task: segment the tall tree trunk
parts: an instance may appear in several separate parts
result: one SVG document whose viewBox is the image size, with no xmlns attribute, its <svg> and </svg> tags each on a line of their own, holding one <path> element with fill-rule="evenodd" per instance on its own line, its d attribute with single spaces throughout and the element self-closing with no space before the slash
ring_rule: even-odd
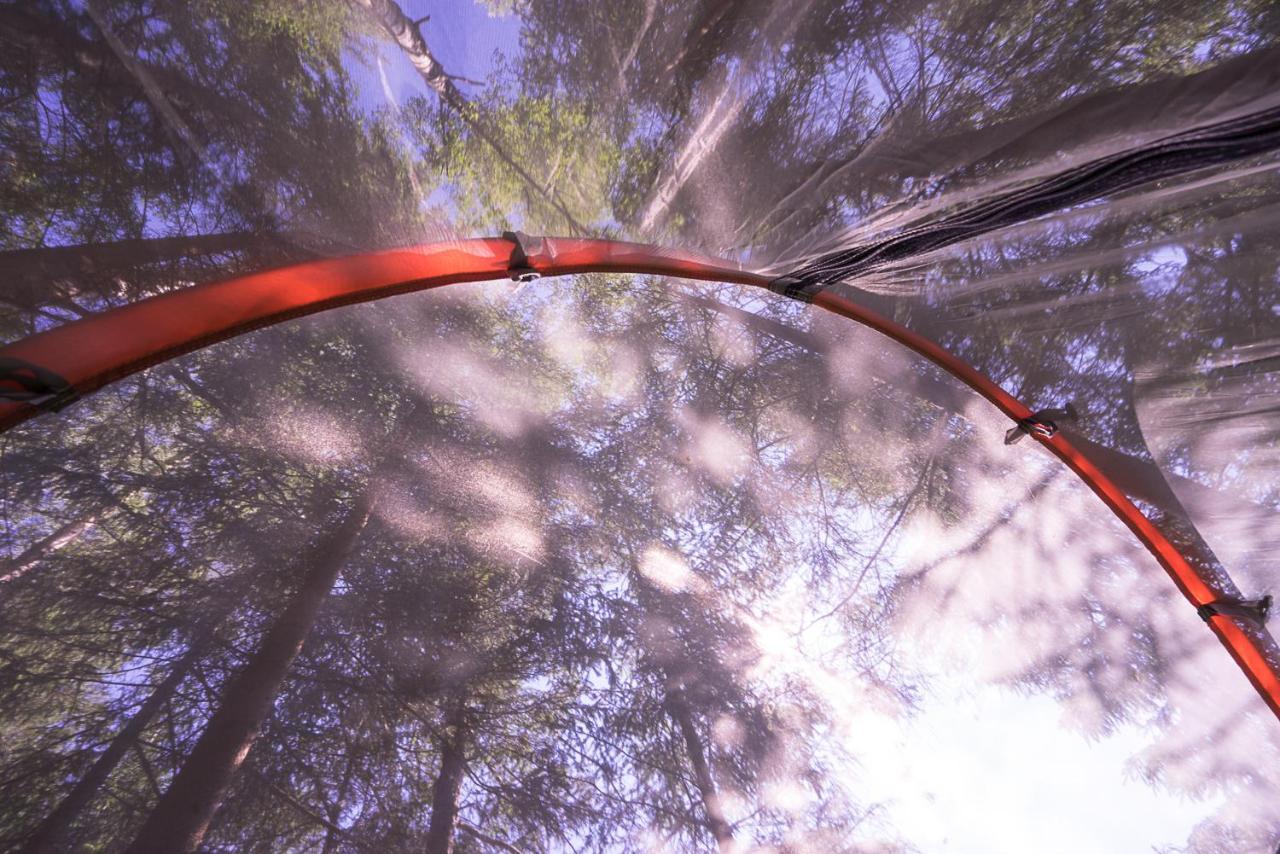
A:
<svg viewBox="0 0 1280 854">
<path fill-rule="evenodd" d="M 310 632 L 322 606 L 373 510 L 374 483 L 370 484 L 356 501 L 343 523 L 319 541 L 313 551 L 313 562 L 294 597 L 268 633 L 250 662 L 229 684 L 218 707 L 183 766 L 127 851 L 131 854 L 171 854 L 196 851 L 223 796 L 258 735 L 291 664 Z"/>
<path fill-rule="evenodd" d="M 109 777 L 128 750 L 138 745 L 138 739 L 159 710 L 173 695 L 189 671 L 205 654 L 216 627 L 215 621 L 210 621 L 195 633 L 186 652 L 173 665 L 169 673 L 137 710 L 76 785 L 46 819 L 23 850 L 27 854 L 53 854 L 67 849 L 66 843 L 84 808 L 90 804 L 102 785 Z"/>
<path fill-rule="evenodd" d="M 708 35 L 725 17 L 729 11 L 739 4 L 737 0 L 721 0 L 709 9 L 705 10 L 689 30 L 681 47 L 676 54 L 664 67 L 659 75 L 659 80 L 666 83 L 669 78 L 690 55 L 702 49 L 702 42 Z"/>
<path fill-rule="evenodd" d="M 99 513 L 91 513 L 63 525 L 47 536 L 32 545 L 10 561 L 0 562 L 0 584 L 12 582 L 23 576 L 42 561 L 76 539 L 96 524 L 100 517 Z"/>
<path fill-rule="evenodd" d="M 434 786 L 430 820 L 425 847 L 426 854 L 451 854 L 454 846 L 454 831 L 457 824 L 458 798 L 466 765 L 465 751 L 469 733 L 462 706 L 460 703 L 450 714 L 446 724 L 446 731 L 441 740 L 441 769 Z"/>
<path fill-rule="evenodd" d="M 37 282 L 43 284 L 51 279 L 98 273 L 155 262 L 253 248 L 268 248 L 274 245 L 272 240 L 247 232 L 228 232 L 215 234 L 156 238 L 129 239 L 103 243 L 33 248 L 0 252 L 0 269 L 5 269 L 11 282 Z"/>
<path fill-rule="evenodd" d="M 692 714 L 684 698 L 682 688 L 668 689 L 666 705 L 668 712 L 676 723 L 684 740 L 705 813 L 707 825 L 721 850 L 728 850 L 732 845 L 734 839 L 731 827 L 723 811 L 701 740 L 693 720 Z"/>
</svg>

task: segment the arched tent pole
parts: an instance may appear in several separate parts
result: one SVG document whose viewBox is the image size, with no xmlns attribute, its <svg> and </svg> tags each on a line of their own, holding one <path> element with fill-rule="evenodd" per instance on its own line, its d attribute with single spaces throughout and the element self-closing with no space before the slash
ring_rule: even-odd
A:
<svg viewBox="0 0 1280 854">
<path fill-rule="evenodd" d="M 252 330 L 336 307 L 453 284 L 513 277 L 522 279 L 593 272 L 652 274 L 755 286 L 785 293 L 874 329 L 949 372 L 1018 423 L 1030 424 L 1036 413 L 979 371 L 932 341 L 848 299 L 785 277 L 777 280 L 728 265 L 722 260 L 618 241 L 510 236 L 436 244 L 309 262 L 174 291 L 59 326 L 0 348 L 0 394 L 29 400 L 0 399 L 0 432 L 148 367 Z M 1030 433 L 1075 472 L 1129 528 L 1158 561 L 1187 600 L 1196 607 L 1272 711 L 1280 718 L 1280 678 L 1258 644 L 1229 615 L 1211 613 L 1217 595 L 1184 556 L 1105 473 L 1058 431 L 1050 435 Z"/>
</svg>

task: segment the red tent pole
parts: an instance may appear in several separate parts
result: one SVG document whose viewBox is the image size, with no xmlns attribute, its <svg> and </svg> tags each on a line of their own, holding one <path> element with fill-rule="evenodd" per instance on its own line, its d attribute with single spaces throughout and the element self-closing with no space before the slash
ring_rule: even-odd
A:
<svg viewBox="0 0 1280 854">
<path fill-rule="evenodd" d="M 86 394 L 153 365 L 252 330 L 335 307 L 453 284 L 529 275 L 554 276 L 598 272 L 665 275 L 770 288 L 771 279 L 716 259 L 617 241 L 560 238 L 512 239 L 506 237 L 467 240 L 308 262 L 163 294 L 45 331 L 0 348 L 0 360 L 15 360 L 64 379 L 77 396 Z M 1216 593 L 1179 551 L 1107 475 L 1059 433 L 1049 436 L 1031 433 L 1085 482 L 1150 551 L 1188 601 L 1198 608 L 1214 603 Z M 818 291 L 811 304 L 875 329 L 948 371 L 1017 422 L 1033 417 L 1033 411 L 969 364 L 928 339 L 864 307 L 828 291 Z M 1272 711 L 1280 718 L 1280 675 L 1268 662 L 1259 643 L 1228 616 L 1210 615 L 1207 622 Z M 0 400 L 0 432 L 39 414 L 40 403 Z M 17 382 L 0 380 L 0 389 L 23 390 Z"/>
<path fill-rule="evenodd" d="M 117 380 L 170 359 L 258 328 L 345 305 L 452 284 L 498 279 L 523 266 L 525 255 L 506 238 L 484 238 L 420 246 L 309 262 L 195 286 L 149 298 L 41 332 L 0 348 L 0 359 L 16 359 L 63 378 L 79 396 Z M 646 273 L 715 280 L 747 277 L 752 285 L 768 281 L 711 259 L 671 253 L 646 246 L 610 241 L 543 239 L 544 251 L 532 259 L 540 275 L 565 275 L 584 272 Z M 0 432 L 39 414 L 40 406 L 0 398 Z M 0 376 L 0 390 L 22 391 L 18 384 Z"/>
<path fill-rule="evenodd" d="M 1166 571 L 1185 598 L 1198 608 L 1213 602 L 1219 597 L 1181 553 L 1108 476 L 1060 432 L 1049 437 L 1034 433 L 1030 434 L 1065 463 L 1112 511 L 1135 535 Z M 979 371 L 930 340 L 845 298 L 822 290 L 813 297 L 812 304 L 873 328 L 940 366 L 980 394 L 1016 422 L 1033 416 L 1033 411 Z M 1232 620 L 1224 615 L 1212 615 L 1206 621 L 1272 711 L 1280 719 L 1280 676 L 1268 661 L 1259 645 Z"/>
</svg>

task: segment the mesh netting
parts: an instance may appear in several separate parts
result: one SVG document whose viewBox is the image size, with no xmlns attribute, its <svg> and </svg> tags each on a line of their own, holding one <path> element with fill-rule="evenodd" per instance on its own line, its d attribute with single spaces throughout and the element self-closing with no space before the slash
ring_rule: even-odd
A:
<svg viewBox="0 0 1280 854">
<path fill-rule="evenodd" d="M 729 0 L 407 2 L 42 1 L 0 6 L 0 329 L 0 594 L 0 848 L 29 851 L 1038 850 L 1272 852 L 1280 839 L 1280 655 L 1258 602 L 1277 586 L 1280 209 L 1280 14 L 1269 2 L 931 3 Z M 875 329 L 820 310 L 843 298 Z M 1100 501 L 1100 478 L 1117 485 L 1124 507 Z M 915 334 L 952 354 L 927 361 Z M 1099 477 L 1062 462 L 1079 452 Z"/>
</svg>

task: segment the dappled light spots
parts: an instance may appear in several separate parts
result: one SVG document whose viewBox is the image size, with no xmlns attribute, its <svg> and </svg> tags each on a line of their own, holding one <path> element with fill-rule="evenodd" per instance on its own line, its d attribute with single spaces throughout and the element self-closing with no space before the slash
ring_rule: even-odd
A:
<svg viewBox="0 0 1280 854">
<path fill-rule="evenodd" d="M 365 449 L 364 437 L 330 414 L 317 411 L 310 412 L 292 410 L 272 413 L 270 423 L 262 433 L 258 433 L 255 437 L 264 437 L 281 452 L 304 462 L 320 464 L 340 464 L 360 459 Z"/>
<path fill-rule="evenodd" d="M 718 416 L 713 414 L 703 415 L 691 409 L 683 408 L 675 412 L 675 420 L 685 434 L 684 441 L 677 452 L 679 460 L 692 468 L 705 474 L 721 486 L 731 484 L 746 472 L 750 464 L 750 447 L 746 439 Z"/>
<path fill-rule="evenodd" d="M 641 574 L 649 581 L 668 592 L 680 592 L 688 589 L 695 580 L 694 576 L 685 559 L 678 554 L 660 545 L 654 545 L 646 548 L 640 558 L 639 567 Z"/>
</svg>

